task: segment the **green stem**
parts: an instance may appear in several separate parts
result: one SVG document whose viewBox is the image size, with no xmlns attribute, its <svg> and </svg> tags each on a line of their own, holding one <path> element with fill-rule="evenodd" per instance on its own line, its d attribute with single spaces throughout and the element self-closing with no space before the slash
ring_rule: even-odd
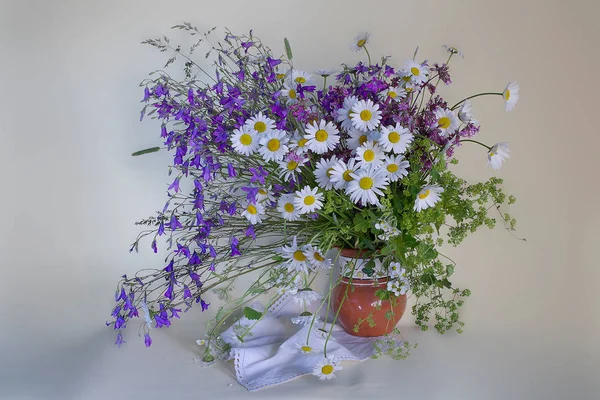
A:
<svg viewBox="0 0 600 400">
<path fill-rule="evenodd" d="M 483 92 L 485 93 L 481 93 L 470 96 L 460 101 L 454 105 L 451 109 L 451 110 L 455 110 L 456 108 L 467 100 L 477 97 L 481 96 L 492 95 L 498 95 L 503 96 L 503 93 L 501 92 Z"/>
<path fill-rule="evenodd" d="M 363 48 L 365 51 L 368 57 L 369 65 L 370 67 L 371 63 L 371 58 L 366 46 L 363 46 Z"/>
<path fill-rule="evenodd" d="M 459 141 L 462 143 L 463 142 L 472 142 L 480 145 L 488 149 L 489 150 L 491 150 L 491 147 L 486 145 L 485 144 L 475 140 L 469 139 L 464 139 Z"/>
</svg>

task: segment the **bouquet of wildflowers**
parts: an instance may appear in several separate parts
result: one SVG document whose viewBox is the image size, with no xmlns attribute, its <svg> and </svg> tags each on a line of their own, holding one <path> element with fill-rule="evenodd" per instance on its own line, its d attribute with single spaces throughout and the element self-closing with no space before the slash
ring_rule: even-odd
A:
<svg viewBox="0 0 600 400">
<path fill-rule="evenodd" d="M 382 299 L 412 293 L 415 321 L 424 331 L 431 324 L 440 332 L 463 328 L 457 312 L 469 290 L 456 288 L 450 280 L 456 264 L 438 251 L 444 241 L 456 246 L 470 233 L 482 226 L 494 227 L 496 214 L 508 230 L 514 229 L 515 220 L 500 211 L 501 204 L 514 202 L 514 197 L 503 194 L 498 177 L 471 185 L 454 174 L 448 166 L 457 163 L 453 149 L 467 142 L 482 145 L 489 166 L 497 170 L 510 155 L 506 142 L 489 146 L 472 138 L 481 130 L 472 113 L 471 97 L 496 95 L 510 111 L 518 100 L 518 86 L 511 82 L 503 91 L 477 94 L 451 104 L 437 94 L 438 84 L 450 85 L 449 61 L 461 53 L 450 47 L 445 64 L 418 61 L 417 54 L 399 67 L 388 64 L 389 56 L 372 61 L 367 49 L 370 34 L 357 35 L 351 49 L 365 52 L 365 61 L 353 66 L 342 64 L 340 70 L 318 70 L 311 74 L 295 66 L 289 42 L 285 40 L 285 56 L 276 56 L 252 33 L 237 36 L 228 31 L 222 41 L 213 44 L 211 36 L 186 23 L 173 28 L 187 31 L 197 40 L 187 52 L 170 44 L 168 37 L 145 41 L 161 51 L 173 53 L 166 65 L 183 62 L 183 78 L 177 79 L 160 70 L 144 82 L 144 114 L 162 120 L 161 133 L 164 148 L 173 153 L 172 177 L 164 207 L 157 214 L 138 223 L 146 228 L 131 247 L 137 251 L 140 240 L 147 236 L 154 253 L 162 246 L 166 258 L 164 269 L 139 271 L 134 277 L 123 276 L 117 288 L 112 326 L 117 332 L 117 345 L 123 344 L 122 330 L 141 315 L 141 329 L 147 346 L 151 345 L 150 328 L 167 327 L 196 302 L 205 310 L 210 309 L 206 294 L 214 291 L 222 302 L 201 343 L 204 347 L 204 361 L 209 362 L 228 350 L 219 336 L 226 320 L 243 315 L 246 322 L 235 329 L 238 341 L 243 341 L 265 314 L 249 306 L 257 296 L 268 296 L 270 305 L 286 292 L 306 306 L 316 302 L 328 308 L 331 293 L 316 293 L 310 286 L 317 273 L 329 274 L 339 248 L 358 249 L 373 256 L 389 277 L 386 290 L 379 291 Z M 229 295 L 236 278 L 250 274 L 254 279 L 239 299 Z M 210 70 L 194 60 L 198 47 L 207 44 L 206 57 L 215 59 Z M 306 309 L 292 321 L 313 324 L 317 330 L 323 322 Z M 326 357 L 316 373 L 322 377 L 340 368 Z M 377 275 L 376 261 L 369 261 L 360 271 L 366 278 Z M 382 352 L 403 355 L 388 339 L 377 346 Z M 154 147 L 134 154 L 157 151 Z M 338 282 L 331 278 L 330 289 Z"/>
</svg>

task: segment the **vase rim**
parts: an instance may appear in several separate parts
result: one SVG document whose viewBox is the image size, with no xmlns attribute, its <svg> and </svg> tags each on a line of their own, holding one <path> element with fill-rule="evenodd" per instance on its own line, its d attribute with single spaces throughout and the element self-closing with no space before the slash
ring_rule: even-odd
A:
<svg viewBox="0 0 600 400">
<path fill-rule="evenodd" d="M 386 285 L 389 280 L 389 277 L 380 277 L 382 278 L 377 278 L 361 279 L 353 278 L 351 284 L 358 286 L 377 286 Z M 346 284 L 350 284 L 350 277 L 343 276 L 339 281 Z"/>
<path fill-rule="evenodd" d="M 360 256 L 366 253 L 376 253 L 380 251 L 381 250 L 376 250 L 362 249 L 346 248 L 342 248 L 338 247 L 340 250 L 340 255 L 344 257 L 355 258 L 360 258 Z"/>
</svg>

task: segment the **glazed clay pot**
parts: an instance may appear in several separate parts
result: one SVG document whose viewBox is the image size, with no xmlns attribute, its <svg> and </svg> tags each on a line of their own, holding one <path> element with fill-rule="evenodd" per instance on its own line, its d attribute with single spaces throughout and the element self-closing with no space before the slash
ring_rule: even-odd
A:
<svg viewBox="0 0 600 400">
<path fill-rule="evenodd" d="M 334 289 L 332 294 L 333 312 L 338 314 L 338 321 L 347 333 L 355 336 L 366 337 L 380 336 L 391 333 L 398 322 L 404 314 L 406 307 L 406 295 L 394 296 L 387 300 L 381 300 L 375 293 L 380 289 L 386 289 L 388 278 L 366 279 L 359 279 L 347 277 L 342 277 L 340 282 Z M 341 254 L 347 257 L 357 255 L 356 251 L 344 249 Z M 370 326 L 368 318 L 375 322 L 375 326 Z"/>
</svg>

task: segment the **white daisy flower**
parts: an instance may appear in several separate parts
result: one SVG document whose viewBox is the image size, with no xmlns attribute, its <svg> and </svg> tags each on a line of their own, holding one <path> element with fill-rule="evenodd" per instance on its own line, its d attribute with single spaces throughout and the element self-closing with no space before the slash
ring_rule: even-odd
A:
<svg viewBox="0 0 600 400">
<path fill-rule="evenodd" d="M 406 97 L 406 92 L 403 88 L 399 87 L 389 87 L 389 88 L 379 93 L 379 97 L 381 101 L 385 101 L 386 99 L 390 99 L 396 101 L 398 101 L 405 97 Z"/>
<path fill-rule="evenodd" d="M 294 324 L 299 325 L 305 325 L 303 326 L 309 325 L 312 323 L 315 325 L 319 322 L 319 317 L 309 312 L 304 312 L 299 315 L 299 316 L 291 318 L 291 322 Z M 313 319 L 314 319 L 314 323 L 313 323 Z"/>
<path fill-rule="evenodd" d="M 307 86 L 312 83 L 312 75 L 305 71 L 295 69 L 290 72 L 287 80 L 290 84 L 289 86 L 293 87 L 297 87 L 297 85 Z"/>
<path fill-rule="evenodd" d="M 287 221 L 293 221 L 298 220 L 300 216 L 298 210 L 294 204 L 294 200 L 295 196 L 292 194 L 285 194 L 280 197 L 278 201 L 278 205 L 277 209 L 281 214 L 283 218 Z"/>
<path fill-rule="evenodd" d="M 409 166 L 409 162 L 404 160 L 403 161 L 403 156 L 400 155 L 396 156 L 388 156 L 385 158 L 384 165 L 388 180 L 391 182 L 395 182 L 408 175 L 407 169 Z"/>
<path fill-rule="evenodd" d="M 315 122 L 306 125 L 305 129 L 306 133 L 303 138 L 308 139 L 307 145 L 309 149 L 318 154 L 322 154 L 334 149 L 339 142 L 340 138 L 338 129 L 332 122 L 328 122 L 322 119 L 318 124 Z"/>
<path fill-rule="evenodd" d="M 288 147 L 287 144 L 289 140 L 285 131 L 279 130 L 272 130 L 264 134 L 260 142 L 259 152 L 265 161 L 273 161 L 280 162 L 288 151 Z"/>
<path fill-rule="evenodd" d="M 519 98 L 519 85 L 515 82 L 509 82 L 503 92 L 503 97 L 505 101 L 505 111 L 512 111 L 514 108 Z"/>
<path fill-rule="evenodd" d="M 289 104 L 290 103 L 294 103 L 297 101 L 298 95 L 295 89 L 287 84 L 284 84 L 284 88 L 280 91 L 281 95 L 287 98 Z"/>
<path fill-rule="evenodd" d="M 261 203 L 265 201 L 266 200 L 273 201 L 276 199 L 275 198 L 272 191 L 272 187 L 270 185 L 269 187 L 263 188 L 259 188 L 256 195 L 257 202 Z"/>
<path fill-rule="evenodd" d="M 318 187 L 310 188 L 310 186 L 306 186 L 299 191 L 296 191 L 295 194 L 294 204 L 298 210 L 300 214 L 311 213 L 319 209 L 323 206 L 322 200 L 324 195 L 318 192 Z"/>
<path fill-rule="evenodd" d="M 352 118 L 351 120 L 352 114 L 352 107 L 358 102 L 358 98 L 355 96 L 350 96 L 345 98 L 342 107 L 336 111 L 336 121 L 341 123 L 342 128 L 347 131 L 353 129 Z"/>
<path fill-rule="evenodd" d="M 232 146 L 236 152 L 248 156 L 253 153 L 258 149 L 259 145 L 259 140 L 256 131 L 243 126 L 238 129 L 234 129 L 231 139 Z"/>
<path fill-rule="evenodd" d="M 346 187 L 348 183 L 353 180 L 352 174 L 358 170 L 359 168 L 354 157 L 346 163 L 340 160 L 338 163 L 334 165 L 331 174 L 331 181 L 335 189 L 342 189 Z"/>
<path fill-rule="evenodd" d="M 331 268 L 332 264 L 332 260 L 325 257 L 321 250 L 313 245 L 307 245 L 303 247 L 303 251 L 307 256 L 312 267 L 316 270 L 322 269 L 323 270 L 327 270 Z"/>
<path fill-rule="evenodd" d="M 299 351 L 302 354 L 309 354 L 316 353 L 317 351 L 307 344 L 302 342 L 300 343 L 296 343 L 295 346 Z"/>
<path fill-rule="evenodd" d="M 309 139 L 305 139 L 303 135 L 302 135 L 296 131 L 292 139 L 289 144 L 290 149 L 294 150 L 297 154 L 302 154 L 308 151 L 309 150 L 307 144 Z"/>
<path fill-rule="evenodd" d="M 337 70 L 335 69 L 317 69 L 315 73 L 325 78 L 332 75 L 337 73 Z"/>
<path fill-rule="evenodd" d="M 254 225 L 261 223 L 261 215 L 264 215 L 264 207 L 259 203 L 254 204 L 249 202 L 245 207 L 241 215 L 247 218 L 250 223 Z"/>
<path fill-rule="evenodd" d="M 376 169 L 370 168 L 364 169 L 360 168 L 357 172 L 351 174 L 354 180 L 349 183 L 345 190 L 350 197 L 351 200 L 357 204 L 368 205 L 368 204 L 379 205 L 379 200 L 377 196 L 383 196 L 383 190 L 388 184 L 384 169 L 382 168 Z"/>
<path fill-rule="evenodd" d="M 307 261 L 307 257 L 304 253 L 298 246 L 296 237 L 294 236 L 291 246 L 283 246 L 280 250 L 281 256 L 287 260 L 284 263 L 288 270 L 288 272 L 307 272 L 309 268 L 309 262 Z M 289 288 L 287 288 L 286 292 L 290 292 Z M 296 285 L 291 285 L 294 287 Z"/>
<path fill-rule="evenodd" d="M 413 142 L 414 137 L 407 128 L 402 127 L 398 122 L 395 126 L 391 126 L 383 127 L 381 133 L 381 138 L 379 143 L 383 146 L 384 150 L 388 152 L 393 152 L 396 154 L 402 154 L 406 152 L 409 144 Z"/>
<path fill-rule="evenodd" d="M 205 341 L 207 340 L 198 340 L 196 341 L 197 345 L 201 346 L 205 346 L 207 342 Z"/>
<path fill-rule="evenodd" d="M 407 69 L 399 69 L 397 73 L 397 74 L 399 77 L 401 82 L 404 86 L 412 82 L 412 73 Z"/>
<path fill-rule="evenodd" d="M 462 122 L 467 123 L 478 124 L 478 121 L 474 119 L 472 112 L 472 103 L 468 100 L 466 100 L 461 106 L 458 113 L 458 117 Z"/>
<path fill-rule="evenodd" d="M 368 32 L 361 32 L 356 36 L 350 46 L 351 51 L 359 51 L 363 49 L 364 47 L 369 41 L 371 34 Z"/>
<path fill-rule="evenodd" d="M 355 158 L 361 168 L 370 167 L 378 167 L 383 161 L 385 156 L 382 148 L 380 145 L 376 144 L 372 141 L 368 141 L 356 149 L 356 154 Z"/>
<path fill-rule="evenodd" d="M 351 117 L 354 128 L 367 132 L 366 131 L 374 130 L 378 126 L 381 119 L 381 111 L 379 111 L 379 106 L 369 99 L 367 100 L 361 100 L 357 101 L 352 108 L 352 115 Z"/>
<path fill-rule="evenodd" d="M 412 82 L 409 82 L 404 85 L 404 87 L 405 91 L 409 94 L 414 92 L 418 92 L 420 89 L 420 87 L 416 84 Z"/>
<path fill-rule="evenodd" d="M 258 114 L 246 120 L 244 126 L 249 130 L 253 130 L 261 134 L 269 131 L 275 128 L 275 121 L 271 119 L 266 116 L 260 111 Z"/>
<path fill-rule="evenodd" d="M 322 159 L 317 162 L 314 173 L 317 181 L 319 185 L 322 189 L 328 190 L 333 188 L 333 182 L 331 181 L 331 177 L 333 170 L 333 166 L 338 163 L 339 160 L 333 155 L 330 159 Z"/>
<path fill-rule="evenodd" d="M 442 137 L 447 137 L 455 132 L 458 128 L 460 124 L 458 119 L 454 113 L 451 110 L 447 109 L 438 108 L 435 112 L 435 116 L 437 121 L 438 127 L 441 130 L 440 135 Z"/>
<path fill-rule="evenodd" d="M 295 303 L 304 306 L 308 306 L 322 298 L 322 296 L 313 290 L 309 288 L 298 289 L 298 292 L 294 295 L 293 299 Z"/>
<path fill-rule="evenodd" d="M 347 141 L 347 148 L 354 150 L 361 146 L 369 140 L 374 140 L 368 136 L 373 136 L 372 133 L 377 131 L 365 132 L 361 131 L 357 129 L 352 128 L 348 133 L 350 138 Z"/>
<path fill-rule="evenodd" d="M 488 165 L 492 167 L 495 170 L 499 170 L 506 159 L 510 158 L 510 151 L 507 142 L 502 142 L 494 145 L 488 152 Z"/>
<path fill-rule="evenodd" d="M 339 371 L 343 368 L 339 364 L 335 356 L 330 356 L 325 358 L 324 358 L 316 364 L 313 368 L 312 374 L 319 377 L 320 380 L 327 380 L 332 379 L 336 377 L 335 372 Z"/>
<path fill-rule="evenodd" d="M 305 157 L 292 152 L 291 152 L 286 156 L 286 160 L 279 161 L 280 172 L 280 176 L 286 181 L 296 178 L 299 172 L 301 167 L 308 161 Z"/>
<path fill-rule="evenodd" d="M 426 209 L 433 206 L 441 199 L 440 195 L 444 190 L 443 188 L 436 186 L 428 185 L 423 187 L 417 196 L 414 207 L 414 211 L 420 212 L 421 210 Z"/>
<path fill-rule="evenodd" d="M 405 65 L 405 70 L 411 73 L 411 78 L 412 82 L 419 84 L 425 82 L 429 73 L 429 68 L 425 65 L 419 64 L 413 60 L 409 60 Z"/>
</svg>

